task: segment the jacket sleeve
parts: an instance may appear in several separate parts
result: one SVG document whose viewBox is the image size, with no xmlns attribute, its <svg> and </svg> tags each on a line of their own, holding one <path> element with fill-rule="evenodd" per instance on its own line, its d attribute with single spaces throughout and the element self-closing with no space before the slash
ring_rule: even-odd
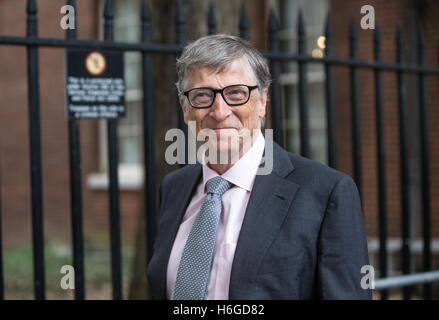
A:
<svg viewBox="0 0 439 320">
<path fill-rule="evenodd" d="M 371 299 L 372 293 L 370 289 L 363 289 L 361 285 L 361 279 L 366 275 L 361 273 L 361 268 L 369 263 L 368 257 L 367 242 L 358 190 L 353 180 L 348 175 L 343 175 L 341 179 L 336 183 L 330 195 L 320 231 L 318 246 L 318 259 L 317 263 L 319 298 L 324 299 Z"/>
<path fill-rule="evenodd" d="M 160 266 L 158 262 L 157 263 L 158 255 L 153 253 L 151 260 L 148 264 L 147 270 L 148 288 L 148 293 L 149 299 L 154 300 L 162 300 L 166 299 L 165 292 L 158 279 L 157 274 L 160 270 Z M 164 178 L 159 185 L 159 189 L 158 204 L 159 212 L 162 213 L 163 206 L 166 199 L 166 185 Z M 158 252 L 157 244 L 156 240 L 160 230 L 162 226 L 162 217 L 159 213 L 158 218 L 158 225 L 156 235 L 153 241 L 153 252 Z"/>
</svg>

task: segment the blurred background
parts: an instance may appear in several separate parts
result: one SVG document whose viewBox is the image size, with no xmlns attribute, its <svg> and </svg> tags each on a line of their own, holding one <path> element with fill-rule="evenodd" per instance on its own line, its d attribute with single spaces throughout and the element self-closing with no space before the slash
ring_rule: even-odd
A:
<svg viewBox="0 0 439 320">
<path fill-rule="evenodd" d="M 273 49 L 273 35 L 277 36 L 278 52 L 291 54 L 290 59 L 273 60 L 278 72 L 273 74 L 275 96 L 268 110 L 266 126 L 282 132 L 282 143 L 288 150 L 332 166 L 354 177 L 360 189 L 369 248 L 369 257 L 378 278 L 439 269 L 439 142 L 438 59 L 439 2 L 432 0 L 211 0 L 155 0 L 145 1 L 149 9 L 152 42 L 169 45 L 183 44 L 213 31 L 248 37 L 255 47 L 266 53 Z M 0 187 L 1 247 L 4 299 L 34 299 L 35 287 L 33 260 L 32 205 L 27 47 L 4 37 L 27 38 L 28 0 L 0 0 Z M 145 219 L 147 209 L 146 196 L 149 192 L 155 197 L 160 180 L 167 173 L 179 167 L 166 164 L 164 156 L 168 143 L 164 138 L 167 130 L 179 127 L 179 112 L 175 87 L 175 59 L 179 52 L 150 53 L 153 88 L 154 132 L 153 140 L 155 187 L 145 190 L 145 156 L 143 122 L 144 99 L 142 52 L 124 52 L 127 117 L 117 120 L 118 174 L 120 207 L 121 299 L 147 299 L 146 267 L 147 254 Z M 47 299 L 74 299 L 74 290 L 62 290 L 60 284 L 62 265 L 73 265 L 69 122 L 66 116 L 65 71 L 65 47 L 40 46 L 38 50 L 42 186 L 42 196 L 45 290 Z M 108 161 L 107 120 L 84 119 L 79 121 L 85 299 L 115 299 L 112 281 Z M 138 43 L 142 41 L 142 0 L 113 0 L 111 9 L 114 16 L 114 38 L 115 42 Z M 79 40 L 104 40 L 104 0 L 77 0 L 76 5 L 76 33 Z M 60 27 L 62 0 L 28 1 L 36 4 L 38 37 L 64 39 L 67 32 Z M 410 299 L 439 298 L 438 281 L 427 288 L 421 285 L 373 293 L 375 299 Z M 360 28 L 361 8 L 366 4 L 374 7 L 376 30 Z M 380 60 L 392 66 L 381 69 L 372 66 L 377 49 L 376 31 L 380 36 Z M 398 57 L 411 66 L 423 65 L 421 69 L 403 70 L 396 67 Z M 276 126 L 271 108 L 276 102 L 281 123 Z M 300 49 L 309 63 L 299 63 L 296 55 Z M 328 105 L 332 105 L 332 126 L 328 117 Z M 397 51 L 397 26 L 402 42 Z M 328 58 L 328 53 L 335 59 L 319 62 L 315 60 Z M 331 41 L 330 52 L 327 41 L 329 26 Z M 372 63 L 353 64 L 353 60 Z M 300 24 L 299 10 L 303 19 Z"/>
</svg>

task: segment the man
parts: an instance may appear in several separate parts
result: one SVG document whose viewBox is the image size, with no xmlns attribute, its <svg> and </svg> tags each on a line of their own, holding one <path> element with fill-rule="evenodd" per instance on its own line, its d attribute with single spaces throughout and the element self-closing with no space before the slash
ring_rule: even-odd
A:
<svg viewBox="0 0 439 320">
<path fill-rule="evenodd" d="M 187 46 L 177 62 L 179 96 L 185 122 L 194 121 L 197 135 L 206 130 L 216 133 L 207 138 L 208 149 L 200 163 L 185 166 L 165 176 L 160 187 L 159 228 L 151 261 L 148 267 L 149 290 L 152 299 L 370 299 L 372 291 L 361 288 L 362 266 L 368 264 L 367 246 L 359 196 L 354 182 L 349 176 L 316 162 L 290 153 L 274 143 L 271 156 L 265 145 L 272 142 L 261 134 L 261 123 L 264 119 L 270 76 L 268 65 L 262 55 L 247 42 L 239 38 L 226 35 L 215 35 L 201 38 Z M 272 173 L 262 175 L 257 172 L 263 157 L 273 157 Z M 225 154 L 227 161 L 217 161 Z M 231 140 L 239 142 L 231 146 Z"/>
</svg>

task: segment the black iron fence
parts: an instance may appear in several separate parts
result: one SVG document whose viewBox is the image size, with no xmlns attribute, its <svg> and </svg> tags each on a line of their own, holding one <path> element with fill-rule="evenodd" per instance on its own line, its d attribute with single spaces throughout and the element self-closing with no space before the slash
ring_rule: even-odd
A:
<svg viewBox="0 0 439 320">
<path fill-rule="evenodd" d="M 278 24 L 272 10 L 269 17 L 269 50 L 263 53 L 270 61 L 273 80 L 271 90 L 272 124 L 274 131 L 274 140 L 284 146 L 284 132 L 281 105 L 281 85 L 279 81 L 282 62 L 294 62 L 298 64 L 298 93 L 300 113 L 300 139 L 301 155 L 310 157 L 310 130 L 308 124 L 307 77 L 307 66 L 312 63 L 323 64 L 325 76 L 325 96 L 327 131 L 327 161 L 329 166 L 337 168 L 336 128 L 334 103 L 335 95 L 333 68 L 337 66 L 344 66 L 350 68 L 350 97 L 352 112 L 353 161 L 354 177 L 361 194 L 361 127 L 358 73 L 359 69 L 373 70 L 375 78 L 375 94 L 378 178 L 379 220 L 379 267 L 381 279 L 388 276 L 386 235 L 387 219 L 385 191 L 386 187 L 383 105 L 382 71 L 395 72 L 397 79 L 400 142 L 402 218 L 402 257 L 403 275 L 411 274 L 410 232 L 409 180 L 407 126 L 406 87 L 405 78 L 407 73 L 416 74 L 419 93 L 420 137 L 422 168 L 423 270 L 427 272 L 432 270 L 430 210 L 429 129 L 427 125 L 427 86 L 424 78 L 430 75 L 439 75 L 439 67 L 430 67 L 425 64 L 425 47 L 422 27 L 418 28 L 417 65 L 409 65 L 404 62 L 402 30 L 398 28 L 396 43 L 397 61 L 393 63 L 383 62 L 381 58 L 381 44 L 379 27 L 374 32 L 374 61 L 358 60 L 356 27 L 352 20 L 350 26 L 350 58 L 341 58 L 333 56 L 333 39 L 329 14 L 325 28 L 326 45 L 324 58 L 314 58 L 306 53 L 306 40 L 305 25 L 300 12 L 298 22 L 298 53 L 288 53 L 279 51 Z M 42 176 L 41 169 L 39 74 L 38 57 L 40 47 L 101 49 L 140 52 L 142 56 L 143 86 L 143 145 L 145 173 L 144 195 L 147 205 L 145 216 L 147 227 L 147 243 L 148 261 L 152 253 L 152 245 L 156 230 L 156 189 L 154 142 L 154 111 L 152 71 L 153 67 L 151 55 L 155 53 L 177 55 L 181 52 L 185 42 L 185 26 L 181 1 L 176 1 L 175 29 L 177 42 L 174 46 L 151 42 L 150 12 L 146 1 L 142 0 L 141 19 L 142 42 L 136 43 L 114 42 L 113 11 L 113 0 L 106 0 L 104 12 L 104 41 L 78 40 L 74 29 L 67 30 L 66 39 L 38 38 L 37 21 L 37 6 L 35 0 L 28 0 L 27 7 L 27 37 L 13 37 L 0 35 L 0 45 L 25 46 L 27 50 L 27 67 L 28 73 L 31 183 L 34 289 L 36 299 L 45 299 L 45 274 L 43 232 Z M 84 299 L 84 248 L 82 219 L 80 135 L 77 119 L 69 119 L 69 137 L 71 192 L 71 209 L 73 260 L 75 275 L 75 299 Z M 107 125 L 109 173 L 111 260 L 113 299 L 122 299 L 119 191 L 117 169 L 118 165 L 117 120 L 109 118 Z M 438 281 L 437 274 L 428 273 L 420 279 L 403 279 L 378 282 L 377 289 L 382 290 L 381 298 L 387 298 L 386 288 L 424 283 L 424 298 L 431 298 L 431 281 Z M 241 38 L 248 39 L 248 25 L 245 8 L 243 4 L 239 26 Z M 207 18 L 208 34 L 216 33 L 215 11 L 211 4 Z M 1 234 L 0 235 L 0 299 L 4 298 Z M 404 299 L 410 299 L 410 287 L 404 287 Z M 181 128 L 186 129 L 180 112 L 179 123 Z M 75 0 L 68 0 L 67 5 L 75 6 Z M 0 233 L 1 229 L 1 208 L 0 204 Z"/>
</svg>

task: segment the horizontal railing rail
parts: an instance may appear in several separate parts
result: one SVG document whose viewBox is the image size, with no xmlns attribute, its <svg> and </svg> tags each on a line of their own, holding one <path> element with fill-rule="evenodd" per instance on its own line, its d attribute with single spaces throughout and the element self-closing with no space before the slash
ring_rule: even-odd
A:
<svg viewBox="0 0 439 320">
<path fill-rule="evenodd" d="M 138 51 L 148 53 L 180 54 L 184 48 L 178 45 L 153 43 L 110 42 L 99 40 L 78 40 L 50 38 L 14 37 L 10 36 L 0 36 L 0 45 L 32 46 L 47 47 L 93 49 L 124 51 Z M 280 52 L 262 51 L 263 55 L 270 60 L 276 60 L 284 62 L 292 61 L 296 62 L 317 63 L 327 63 L 333 65 L 358 67 L 356 68 L 376 69 L 388 71 L 396 71 L 414 73 L 422 73 L 435 75 L 439 75 L 439 68 L 424 66 L 388 63 L 347 58 L 328 57 L 316 58 L 308 54 L 301 55 L 292 53 Z"/>
<path fill-rule="evenodd" d="M 374 290 L 381 290 L 390 288 L 407 286 L 419 284 L 424 283 L 439 282 L 439 270 L 433 271 L 406 275 L 391 277 L 384 278 L 375 280 L 374 285 Z"/>
</svg>

